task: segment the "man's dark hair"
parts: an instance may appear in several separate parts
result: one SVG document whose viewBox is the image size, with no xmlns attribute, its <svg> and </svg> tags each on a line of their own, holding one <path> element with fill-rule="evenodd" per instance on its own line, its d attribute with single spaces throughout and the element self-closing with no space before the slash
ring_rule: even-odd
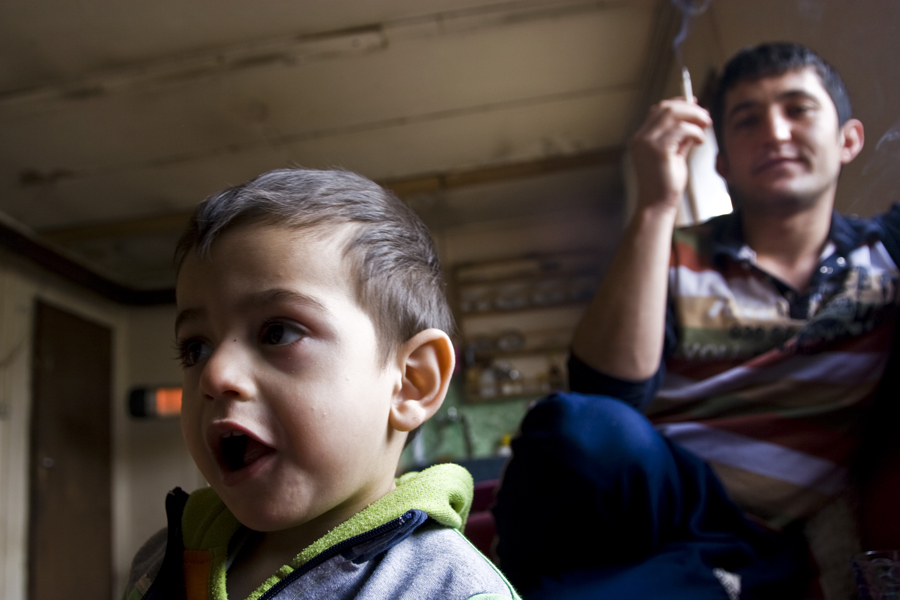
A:
<svg viewBox="0 0 900 600">
<path fill-rule="evenodd" d="M 412 209 L 388 191 L 368 179 L 350 172 L 296 169 L 282 169 L 266 173 L 248 182 L 216 193 L 199 204 L 177 246 L 175 260 L 179 270 L 188 252 L 195 251 L 200 257 L 207 256 L 213 243 L 224 231 L 240 225 L 261 224 L 294 229 L 311 229 L 320 234 L 324 228 L 351 225 L 352 229 L 344 254 L 349 263 L 356 290 L 357 301 L 373 321 L 378 334 L 379 358 L 384 365 L 392 350 L 421 331 L 435 327 L 451 334 L 453 330 L 453 318 L 446 300 L 444 285 L 436 250 L 429 231 Z"/>
<path fill-rule="evenodd" d="M 853 116 L 849 97 L 843 81 L 835 69 L 809 48 L 796 43 L 779 42 L 767 43 L 742 49 L 726 64 L 712 102 L 711 113 L 715 132 L 720 151 L 723 147 L 722 132 L 726 93 L 742 82 L 752 81 L 810 67 L 813 68 L 836 108 L 840 126 Z"/>
</svg>

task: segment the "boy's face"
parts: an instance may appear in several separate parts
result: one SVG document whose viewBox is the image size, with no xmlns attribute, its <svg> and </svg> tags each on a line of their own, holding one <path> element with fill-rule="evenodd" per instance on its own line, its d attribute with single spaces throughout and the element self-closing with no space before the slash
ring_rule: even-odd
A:
<svg viewBox="0 0 900 600">
<path fill-rule="evenodd" d="M 183 365 L 184 398 L 181 418 L 184 438 L 198 468 L 238 519 L 253 530 L 272 532 L 309 524 L 322 534 L 391 490 L 398 456 L 396 438 L 389 442 L 389 411 L 402 383 L 402 371 L 395 361 L 380 365 L 375 325 L 356 301 L 350 269 L 342 254 L 349 226 L 326 231 L 295 230 L 263 225 L 247 225 L 227 231 L 214 244 L 207 260 L 189 252 L 178 275 L 176 333 Z"/>
</svg>

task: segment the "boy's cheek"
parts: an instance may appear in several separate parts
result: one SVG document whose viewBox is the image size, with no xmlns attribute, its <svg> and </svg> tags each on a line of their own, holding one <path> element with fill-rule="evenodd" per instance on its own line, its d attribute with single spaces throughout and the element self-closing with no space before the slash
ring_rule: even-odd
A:
<svg viewBox="0 0 900 600">
<path fill-rule="evenodd" d="M 210 456 L 203 437 L 196 426 L 182 417 L 182 435 L 189 453 L 194 463 L 200 472 L 207 481 L 213 481 L 215 473 L 214 466 L 214 459 Z"/>
<path fill-rule="evenodd" d="M 180 417 L 182 436 L 189 451 L 196 461 L 199 445 L 203 443 L 203 439 L 202 433 L 199 429 L 198 419 L 194 407 L 190 405 L 190 401 L 185 400 L 182 406 L 182 412 Z"/>
<path fill-rule="evenodd" d="M 289 349 L 277 354 L 273 354 L 268 357 L 270 366 L 276 373 L 271 374 L 274 376 L 281 374 L 289 376 L 298 376 L 305 371 L 308 371 L 311 367 L 314 368 L 315 362 L 304 356 L 299 352 Z"/>
</svg>

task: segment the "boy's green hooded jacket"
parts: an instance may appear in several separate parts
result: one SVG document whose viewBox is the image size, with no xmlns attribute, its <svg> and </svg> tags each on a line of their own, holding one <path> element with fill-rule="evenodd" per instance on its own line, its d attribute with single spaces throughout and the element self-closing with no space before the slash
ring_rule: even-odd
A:
<svg viewBox="0 0 900 600">
<path fill-rule="evenodd" d="M 472 500 L 472 479 L 466 469 L 447 463 L 399 478 L 396 489 L 337 527 L 300 553 L 292 562 L 277 571 L 252 594 L 249 599 L 286 599 L 299 600 L 317 598 L 382 600 L 387 598 L 500 600 L 518 597 L 503 575 L 461 534 Z M 189 600 L 225 600 L 229 546 L 246 531 L 210 487 L 189 495 L 178 489 L 170 493 L 166 502 L 170 526 L 149 539 L 134 559 L 124 600 L 184 599 Z"/>
</svg>

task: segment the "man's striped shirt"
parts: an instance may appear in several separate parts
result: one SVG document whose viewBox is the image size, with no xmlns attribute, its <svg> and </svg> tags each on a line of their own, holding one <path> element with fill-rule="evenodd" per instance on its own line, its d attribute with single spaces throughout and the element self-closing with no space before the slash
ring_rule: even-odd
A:
<svg viewBox="0 0 900 600">
<path fill-rule="evenodd" d="M 608 389 L 583 390 L 633 400 L 653 396 L 644 412 L 663 434 L 708 462 L 720 478 L 733 500 L 749 512 L 777 527 L 809 515 L 844 487 L 859 438 L 863 417 L 882 374 L 891 343 L 900 272 L 894 259 L 900 242 L 900 207 L 895 206 L 890 213 L 872 220 L 851 220 L 834 213 L 829 239 L 808 289 L 800 293 L 755 266 L 755 253 L 742 242 L 740 214 L 727 215 L 675 233 L 671 258 L 664 376 L 631 385 L 595 372 L 599 379 L 615 383 Z M 655 382 L 663 379 L 657 392 Z"/>
</svg>

